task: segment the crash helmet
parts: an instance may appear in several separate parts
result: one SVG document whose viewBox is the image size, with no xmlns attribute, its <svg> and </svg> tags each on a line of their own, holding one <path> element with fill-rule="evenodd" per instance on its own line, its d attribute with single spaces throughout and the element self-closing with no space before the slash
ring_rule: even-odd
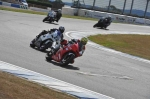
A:
<svg viewBox="0 0 150 99">
<path fill-rule="evenodd" d="M 111 14 L 110 16 L 109 14 L 107 18 L 110 20 L 112 19 Z"/>
<path fill-rule="evenodd" d="M 81 40 L 81 42 L 84 44 L 82 45 L 86 45 L 88 41 L 89 40 L 85 37 L 82 37 Z"/>
<path fill-rule="evenodd" d="M 61 13 L 63 11 L 60 9 L 58 9 L 58 13 Z"/>
<path fill-rule="evenodd" d="M 65 30 L 66 29 L 62 26 L 61 27 L 60 25 L 59 30 L 62 34 Z"/>
</svg>

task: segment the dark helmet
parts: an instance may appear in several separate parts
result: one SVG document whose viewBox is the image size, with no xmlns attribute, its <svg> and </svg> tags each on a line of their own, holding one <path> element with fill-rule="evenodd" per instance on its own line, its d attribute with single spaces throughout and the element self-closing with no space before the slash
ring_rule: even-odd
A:
<svg viewBox="0 0 150 99">
<path fill-rule="evenodd" d="M 60 9 L 58 9 L 58 13 L 61 13 L 63 11 Z"/>
<path fill-rule="evenodd" d="M 84 44 L 82 45 L 86 45 L 88 41 L 89 40 L 85 37 L 84 37 L 80 39 L 82 40 L 80 41 Z"/>
<path fill-rule="evenodd" d="M 65 30 L 66 29 L 62 26 L 61 27 L 60 25 L 59 30 L 62 34 Z"/>
<path fill-rule="evenodd" d="M 110 15 L 107 17 L 110 21 L 112 19 L 111 15 Z"/>
</svg>

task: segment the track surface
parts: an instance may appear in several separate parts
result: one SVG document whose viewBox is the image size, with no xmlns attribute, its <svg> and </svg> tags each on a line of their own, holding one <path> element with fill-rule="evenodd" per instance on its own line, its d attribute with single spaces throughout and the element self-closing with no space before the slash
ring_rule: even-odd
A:
<svg viewBox="0 0 150 99">
<path fill-rule="evenodd" d="M 82 57 L 76 59 L 74 64 L 66 67 L 61 67 L 54 63 L 50 63 L 45 61 L 45 53 L 36 50 L 29 47 L 30 41 L 39 33 L 43 30 L 54 28 L 58 28 L 60 26 L 66 27 L 66 32 L 73 31 L 92 31 L 102 33 L 100 32 L 115 31 L 120 31 L 120 33 L 126 31 L 144 33 L 150 31 L 150 27 L 146 26 L 137 26 L 118 24 L 113 24 L 109 27 L 109 30 L 96 29 L 92 27 L 97 21 L 90 21 L 80 20 L 76 19 L 62 18 L 58 24 L 43 23 L 42 20 L 45 16 L 19 13 L 6 11 L 0 11 L 0 47 L 1 45 L 0 52 L 0 60 L 6 62 L 37 72 L 41 73 L 72 84 L 94 91 L 114 98 L 119 99 L 150 99 L 150 63 L 145 62 L 133 59 L 117 54 L 111 52 L 98 49 L 94 48 L 90 46 L 87 46 L 87 49 Z M 65 37 L 66 39 L 70 39 L 66 36 Z"/>
</svg>

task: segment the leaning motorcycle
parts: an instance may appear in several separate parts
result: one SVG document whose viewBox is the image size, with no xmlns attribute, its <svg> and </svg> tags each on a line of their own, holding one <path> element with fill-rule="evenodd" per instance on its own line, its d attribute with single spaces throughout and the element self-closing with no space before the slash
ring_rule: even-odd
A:
<svg viewBox="0 0 150 99">
<path fill-rule="evenodd" d="M 55 32 L 48 31 L 48 33 L 40 36 L 41 37 L 37 37 L 30 42 L 30 46 L 33 48 L 36 47 L 39 49 L 37 50 L 44 51 L 52 46 L 53 42 L 57 41 L 56 40 L 57 33 Z"/>
<path fill-rule="evenodd" d="M 81 56 L 79 49 L 79 44 L 80 43 L 71 41 L 66 44 L 68 45 L 65 45 L 58 49 L 59 50 L 55 52 L 57 53 L 55 53 L 54 49 L 51 49 L 46 55 L 46 60 L 49 61 L 53 60 L 57 62 L 62 66 L 65 66 L 69 64 L 69 63 L 72 64 L 74 63 L 74 59 Z"/>
<path fill-rule="evenodd" d="M 48 21 L 51 23 L 55 21 L 56 19 L 56 12 L 55 12 L 51 10 L 48 14 L 47 17 L 46 16 L 43 20 L 43 22 Z"/>
<path fill-rule="evenodd" d="M 106 29 L 108 26 L 107 24 L 106 26 L 106 22 L 107 20 L 106 19 L 102 17 L 93 27 L 96 28 L 94 27 L 98 27 Z"/>
</svg>

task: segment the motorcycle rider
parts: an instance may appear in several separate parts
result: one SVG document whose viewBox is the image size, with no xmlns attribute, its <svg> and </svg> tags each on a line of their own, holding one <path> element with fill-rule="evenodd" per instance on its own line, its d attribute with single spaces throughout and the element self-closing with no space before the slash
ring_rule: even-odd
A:
<svg viewBox="0 0 150 99">
<path fill-rule="evenodd" d="M 79 52 L 81 56 L 82 56 L 85 50 L 85 45 L 87 44 L 88 40 L 86 37 L 82 37 L 81 39 L 74 39 L 70 40 L 72 41 L 79 44 Z"/>
<path fill-rule="evenodd" d="M 62 16 L 62 10 L 60 9 L 57 10 L 53 12 L 56 12 L 56 21 L 58 22 Z"/>
<path fill-rule="evenodd" d="M 37 35 L 36 39 L 37 39 L 42 35 L 49 33 L 52 33 L 57 32 L 57 36 L 58 38 L 56 39 L 61 40 L 62 40 L 64 36 L 63 35 L 63 34 L 65 30 L 66 29 L 62 26 L 60 26 L 57 30 L 56 28 L 50 29 L 50 31 L 43 30 L 40 34 Z"/>
<path fill-rule="evenodd" d="M 85 50 L 85 45 L 87 44 L 88 40 L 86 37 L 82 37 L 81 39 L 71 39 L 71 40 L 67 42 L 67 40 L 62 40 L 59 45 L 58 43 L 57 45 L 52 47 L 51 49 L 53 50 L 53 54 L 57 54 L 56 53 L 60 48 L 62 46 L 69 46 L 69 44 L 78 43 L 79 45 L 79 50 L 80 56 L 82 56 Z"/>
<path fill-rule="evenodd" d="M 105 27 L 106 29 L 108 25 L 109 27 L 110 23 L 111 25 L 112 19 L 110 15 L 104 19 L 105 21 L 105 25 L 104 23 Z"/>
</svg>

